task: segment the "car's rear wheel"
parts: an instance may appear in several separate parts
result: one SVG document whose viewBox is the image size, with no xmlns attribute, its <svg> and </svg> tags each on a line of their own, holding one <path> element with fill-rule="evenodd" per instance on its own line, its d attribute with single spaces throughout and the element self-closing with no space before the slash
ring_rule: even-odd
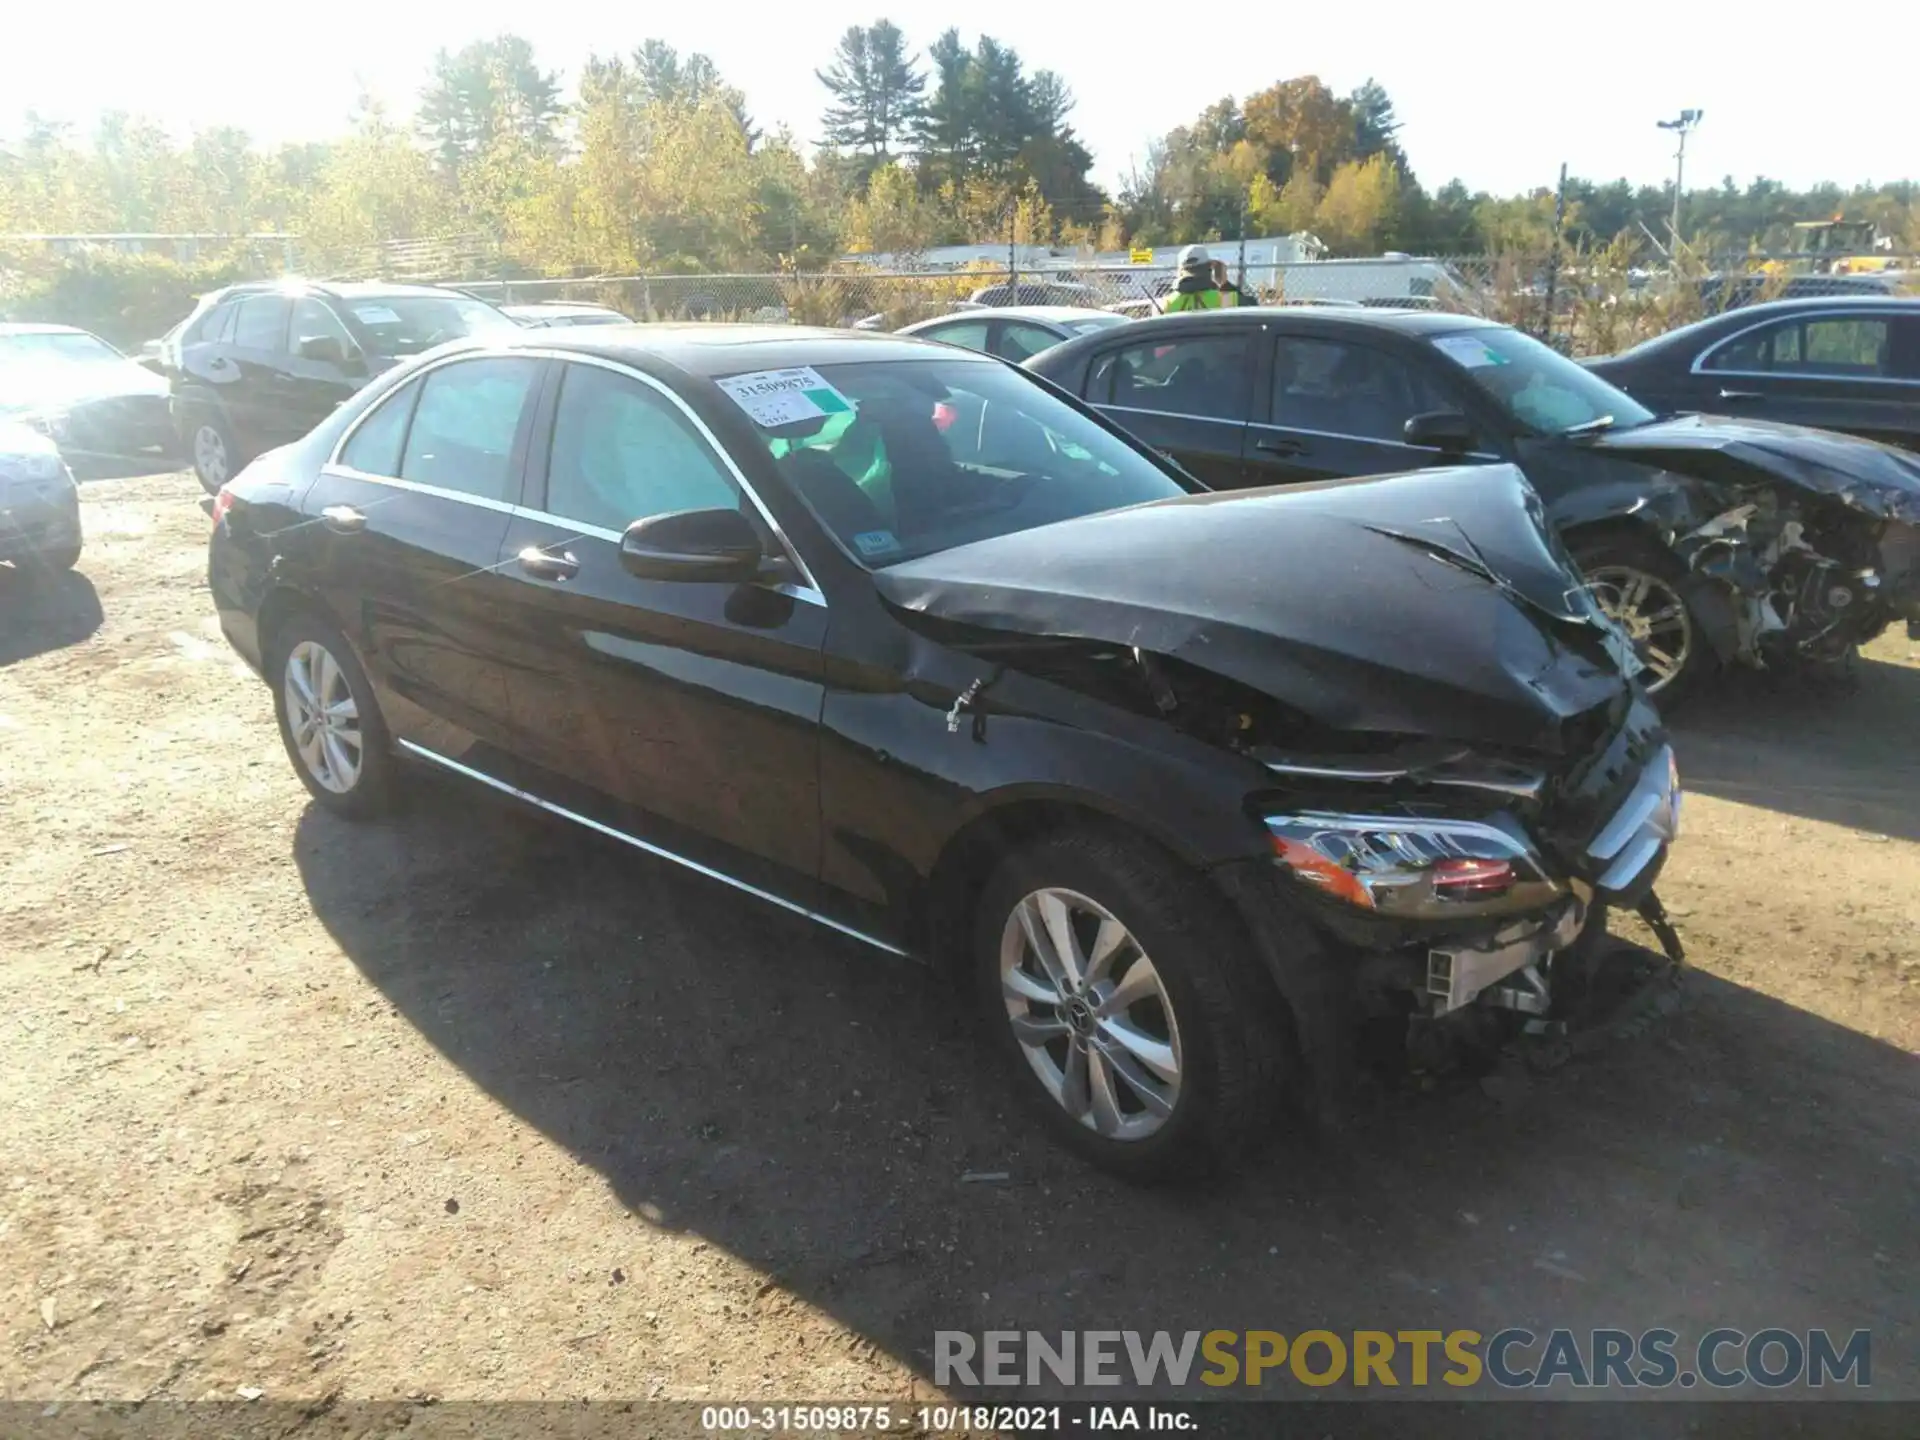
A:
<svg viewBox="0 0 1920 1440">
<path fill-rule="evenodd" d="M 1605 535 L 1573 546 L 1573 553 L 1597 605 L 1624 629 L 1644 667 L 1641 678 L 1649 694 L 1668 711 L 1686 700 L 1713 666 L 1713 656 L 1683 595 L 1684 569 L 1676 558 L 1652 543 L 1621 535 Z"/>
<path fill-rule="evenodd" d="M 397 768 L 383 719 L 371 687 L 350 646 L 332 625 L 314 615 L 296 614 L 281 627 L 271 648 L 276 714 L 285 748 L 302 782 L 318 802 L 345 817 L 364 818 L 385 809 L 391 798 Z"/>
<path fill-rule="evenodd" d="M 230 426 L 216 413 L 209 411 L 196 416 L 189 427 L 187 438 L 189 455 L 196 475 L 208 494 L 217 493 L 237 472 L 242 462 L 237 442 Z"/>
<path fill-rule="evenodd" d="M 976 922 L 975 977 L 987 1025 L 1025 1097 L 1058 1139 L 1096 1165 L 1132 1180 L 1155 1180 L 1209 1172 L 1248 1158 L 1270 1137 L 1285 1106 L 1293 1064 L 1288 1017 L 1242 937 L 1220 915 L 1225 901 L 1201 880 L 1146 843 L 1093 829 L 1072 829 L 1045 836 L 1004 859 L 984 889 Z"/>
</svg>

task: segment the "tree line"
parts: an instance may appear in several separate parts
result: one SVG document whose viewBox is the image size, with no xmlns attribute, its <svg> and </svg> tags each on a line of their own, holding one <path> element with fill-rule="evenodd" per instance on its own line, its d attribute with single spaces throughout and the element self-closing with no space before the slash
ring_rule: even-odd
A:
<svg viewBox="0 0 1920 1440">
<path fill-rule="evenodd" d="M 921 53 L 886 19 L 846 30 L 817 72 L 826 101 L 810 145 L 780 126 L 763 130 L 709 57 L 650 40 L 628 54 L 588 56 L 570 94 L 524 38 L 509 34 L 439 53 L 409 120 L 364 97 L 337 138 L 265 149 L 231 126 L 200 131 L 182 144 L 151 120 L 109 112 L 87 134 L 30 112 L 16 138 L 0 147 L 0 232 L 284 232 L 300 236 L 307 255 L 348 268 L 383 240 L 452 235 L 486 236 L 513 269 L 556 275 L 823 267 L 845 251 L 911 253 L 939 244 L 1015 241 L 1106 249 L 1311 231 L 1337 255 L 1397 250 L 1442 254 L 1544 249 L 1553 237 L 1557 198 L 1546 186 L 1516 197 L 1473 192 L 1456 180 L 1428 191 L 1407 162 L 1391 97 L 1373 80 L 1342 96 L 1311 75 L 1286 79 L 1243 99 L 1225 97 L 1155 142 L 1113 195 L 1092 182 L 1094 158 L 1072 126 L 1073 93 L 1058 72 L 1029 69 L 1015 47 L 983 34 L 970 45 L 949 28 Z M 1732 180 L 1685 196 L 1688 241 L 1715 252 L 1782 245 L 1792 223 L 1837 214 L 1874 221 L 1903 248 L 1920 248 L 1920 192 L 1910 181 L 1845 191 L 1829 184 L 1798 193 L 1765 178 L 1740 187 Z M 1646 235 L 1662 240 L 1672 195 L 1660 187 L 1572 180 L 1564 198 L 1562 237 L 1578 245 Z"/>
</svg>

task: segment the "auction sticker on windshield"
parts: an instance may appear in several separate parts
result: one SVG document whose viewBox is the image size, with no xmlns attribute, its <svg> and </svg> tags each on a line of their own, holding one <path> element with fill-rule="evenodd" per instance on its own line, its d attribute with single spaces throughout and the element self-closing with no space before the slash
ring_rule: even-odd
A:
<svg viewBox="0 0 1920 1440">
<path fill-rule="evenodd" d="M 354 306 L 354 313 L 361 322 L 369 325 L 400 324 L 399 314 L 388 307 L 375 305 Z"/>
<path fill-rule="evenodd" d="M 759 425 L 768 429 L 853 410 L 853 403 L 810 366 L 748 373 L 718 379 L 715 383 Z"/>
<path fill-rule="evenodd" d="M 1506 365 L 1509 361 L 1482 341 L 1471 335 L 1449 335 L 1435 338 L 1432 343 L 1452 360 L 1466 368 L 1472 369 Z"/>
</svg>

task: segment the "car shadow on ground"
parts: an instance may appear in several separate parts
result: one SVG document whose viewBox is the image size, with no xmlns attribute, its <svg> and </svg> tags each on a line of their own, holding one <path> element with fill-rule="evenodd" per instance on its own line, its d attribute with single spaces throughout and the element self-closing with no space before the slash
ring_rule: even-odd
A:
<svg viewBox="0 0 1920 1440">
<path fill-rule="evenodd" d="M 1682 711 L 1675 725 L 1677 754 L 1684 788 L 1741 803 L 1908 840 L 1920 838 L 1920 669 L 1861 657 L 1841 679 L 1729 671 Z"/>
<path fill-rule="evenodd" d="M 506 1108 L 592 1166 L 637 1217 L 720 1245 L 930 1378 L 935 1329 L 1353 1329 L 1664 1326 L 1695 1336 L 1716 1325 L 1872 1328 L 1876 1395 L 1920 1395 L 1912 1274 L 1919 1273 L 1920 1089 L 1912 1056 L 1754 992 L 1695 973 L 1679 1010 L 1559 1067 L 1388 1099 L 1344 1140 L 1288 1143 L 1252 1172 L 1223 1185 L 1145 1192 L 1105 1178 L 1052 1147 L 1028 1121 L 936 978 L 592 837 L 423 781 L 396 818 L 354 828 L 311 806 L 298 826 L 294 854 L 316 913 L 354 964 L 441 1053 Z"/>
<path fill-rule="evenodd" d="M 98 630 L 104 619 L 101 603 L 92 582 L 80 571 L 51 571 L 30 561 L 14 565 L 0 564 L 0 668 L 83 642 Z"/>
</svg>

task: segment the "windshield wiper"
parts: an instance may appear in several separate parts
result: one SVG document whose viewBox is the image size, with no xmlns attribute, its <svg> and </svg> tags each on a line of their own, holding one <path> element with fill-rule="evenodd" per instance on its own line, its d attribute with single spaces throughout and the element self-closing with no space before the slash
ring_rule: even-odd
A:
<svg viewBox="0 0 1920 1440">
<path fill-rule="evenodd" d="M 1612 427 L 1615 423 L 1615 417 L 1609 414 L 1569 427 L 1560 432 L 1563 437 L 1574 437 L 1597 433 Z"/>
</svg>

